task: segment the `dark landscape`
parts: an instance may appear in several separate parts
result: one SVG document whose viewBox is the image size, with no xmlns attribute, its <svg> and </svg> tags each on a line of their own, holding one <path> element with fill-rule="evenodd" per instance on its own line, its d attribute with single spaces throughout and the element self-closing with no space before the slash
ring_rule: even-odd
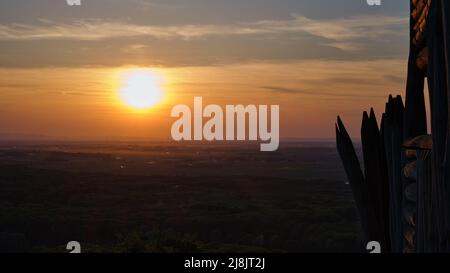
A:
<svg viewBox="0 0 450 273">
<path fill-rule="evenodd" d="M 2 252 L 68 252 L 65 248 L 68 241 L 80 241 L 83 252 L 356 252 L 362 252 L 362 232 L 350 189 L 333 142 L 285 141 L 277 152 L 263 153 L 259 151 L 259 144 L 218 145 L 209 143 L 195 144 L 160 142 L 67 142 L 45 141 L 1 141 L 0 146 L 0 239 Z"/>
</svg>

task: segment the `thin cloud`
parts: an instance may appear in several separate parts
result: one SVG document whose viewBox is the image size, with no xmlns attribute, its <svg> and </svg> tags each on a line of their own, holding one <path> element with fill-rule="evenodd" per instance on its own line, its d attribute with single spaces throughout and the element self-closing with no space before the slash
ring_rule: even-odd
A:
<svg viewBox="0 0 450 273">
<path fill-rule="evenodd" d="M 65 91 L 61 91 L 60 94 L 64 96 L 80 96 L 97 97 L 102 97 L 105 95 L 97 92 L 81 92 Z"/>
<path fill-rule="evenodd" d="M 172 9 L 177 7 L 176 5 L 172 5 L 167 3 L 163 3 L 152 1 L 137 0 L 136 3 L 138 7 L 143 9 L 146 10 L 157 8 Z"/>
<path fill-rule="evenodd" d="M 133 37 L 151 37 L 157 39 L 181 39 L 185 40 L 203 38 L 210 36 L 242 35 L 281 34 L 307 34 L 326 39 L 328 45 L 346 51 L 360 50 L 364 46 L 361 40 L 375 39 L 389 35 L 396 35 L 401 28 L 407 29 L 408 23 L 408 18 L 389 16 L 361 16 L 341 19 L 325 20 L 312 19 L 294 13 L 289 20 L 266 20 L 254 22 L 218 25 L 175 25 L 159 26 L 134 24 L 126 22 L 95 20 L 79 20 L 72 23 L 58 23 L 45 20 L 38 25 L 22 24 L 8 24 L 0 25 L 0 40 L 82 40 L 89 41 Z"/>
<path fill-rule="evenodd" d="M 314 90 L 315 91 L 309 90 L 305 90 L 289 88 L 274 86 L 262 86 L 261 89 L 277 93 L 294 94 L 298 94 L 316 96 L 338 97 L 351 97 L 378 98 L 385 98 L 385 94 L 381 95 L 359 94 L 351 93 L 326 92 Z"/>
</svg>

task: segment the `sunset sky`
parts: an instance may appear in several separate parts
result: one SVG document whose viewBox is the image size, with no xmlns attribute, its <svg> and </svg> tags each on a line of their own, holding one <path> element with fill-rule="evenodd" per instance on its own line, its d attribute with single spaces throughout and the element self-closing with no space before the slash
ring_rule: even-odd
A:
<svg viewBox="0 0 450 273">
<path fill-rule="evenodd" d="M 369 7 L 364 0 L 82 0 L 82 7 L 68 7 L 65 0 L 2 0 L 0 4 L 0 135 L 44 135 L 61 138 L 78 138 L 141 137 L 168 138 L 173 120 L 170 116 L 171 107 L 180 103 L 192 105 L 194 96 L 202 96 L 204 104 L 280 104 L 280 137 L 317 138 L 334 138 L 334 121 L 339 113 L 348 125 L 353 136 L 358 136 L 362 112 L 373 106 L 379 114 L 389 93 L 404 95 L 408 47 L 409 1 L 384 1 L 381 7 Z M 148 74 L 155 78 L 164 95 L 162 101 L 146 111 L 134 109 L 122 101 L 119 95 L 126 73 Z"/>
</svg>

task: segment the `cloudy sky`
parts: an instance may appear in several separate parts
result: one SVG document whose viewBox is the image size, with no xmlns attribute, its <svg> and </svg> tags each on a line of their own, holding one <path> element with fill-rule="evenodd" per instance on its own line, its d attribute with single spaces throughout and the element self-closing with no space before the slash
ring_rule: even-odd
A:
<svg viewBox="0 0 450 273">
<path fill-rule="evenodd" d="M 341 114 L 349 126 L 353 135 L 357 136 L 362 112 L 372 106 L 381 113 L 387 94 L 403 94 L 408 50 L 409 1 L 384 1 L 381 7 L 368 6 L 364 0 L 83 0 L 81 7 L 69 7 L 64 0 L 2 0 L 0 6 L 0 134 L 39 134 L 63 137 L 67 136 L 168 137 L 171 125 L 170 110 L 175 103 L 192 103 L 193 96 L 203 96 L 205 103 L 229 104 L 281 104 L 281 135 L 285 137 L 309 137 L 326 138 L 333 137 L 335 115 Z M 114 99 L 120 84 L 118 75 L 125 70 L 145 69 L 161 76 L 167 99 L 146 113 L 136 113 L 120 106 L 120 102 Z"/>
</svg>

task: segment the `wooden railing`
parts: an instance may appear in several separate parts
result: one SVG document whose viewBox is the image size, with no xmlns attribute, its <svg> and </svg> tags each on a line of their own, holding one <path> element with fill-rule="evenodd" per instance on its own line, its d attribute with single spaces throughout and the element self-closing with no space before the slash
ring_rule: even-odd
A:
<svg viewBox="0 0 450 273">
<path fill-rule="evenodd" d="M 337 147 L 353 192 L 356 205 L 358 209 L 366 241 L 377 241 L 381 244 L 383 252 L 450 252 L 450 106 L 450 71 L 449 67 L 450 47 L 449 35 L 450 17 L 450 1 L 440 0 L 411 0 L 410 47 L 405 103 L 400 96 L 389 98 L 379 127 L 373 110 L 363 113 L 361 133 L 361 140 L 364 164 L 362 169 L 350 136 L 339 116 L 336 125 L 336 135 Z M 424 93 L 425 78 L 427 78 L 430 99 L 431 135 L 427 135 L 427 126 Z"/>
</svg>

